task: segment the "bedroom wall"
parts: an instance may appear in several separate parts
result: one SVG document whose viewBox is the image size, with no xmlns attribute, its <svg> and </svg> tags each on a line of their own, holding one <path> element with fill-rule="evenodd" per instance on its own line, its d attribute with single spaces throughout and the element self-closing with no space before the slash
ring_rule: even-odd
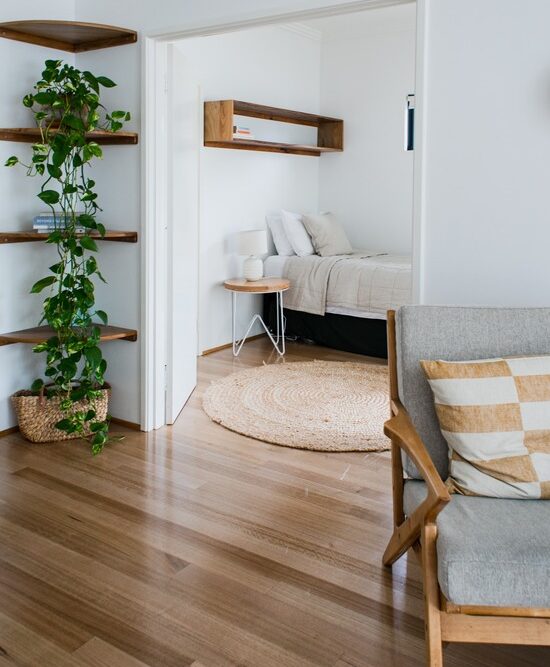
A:
<svg viewBox="0 0 550 667">
<path fill-rule="evenodd" d="M 485 0 L 481 2 L 474 0 L 421 0 L 419 9 L 426 50 L 424 103 L 425 113 L 424 190 L 422 200 L 422 219 L 417 231 L 421 250 L 419 297 L 423 303 L 478 304 L 517 306 L 550 306 L 550 172 L 548 168 L 550 149 L 550 42 L 546 31 L 550 21 L 550 3 L 546 0 Z"/>
<path fill-rule="evenodd" d="M 0 245 L 0 330 L 6 332 L 36 326 L 39 321 L 43 296 L 28 294 L 32 284 L 47 273 L 47 267 L 53 263 L 55 257 L 53 249 L 34 243 Z M 34 120 L 31 113 L 21 105 L 21 99 L 40 77 L 46 58 L 60 58 L 73 63 L 74 58 L 71 54 L 33 46 L 0 38 L 0 59 L 3 65 L 0 69 L 0 127 L 26 127 Z M 0 198 L 2 205 L 1 226 L 4 231 L 15 231 L 27 229 L 32 225 L 32 217 L 45 208 L 36 197 L 38 185 L 37 180 L 26 178 L 24 168 L 6 168 L 2 166 L 8 157 L 15 154 L 23 159 L 30 155 L 29 145 L 22 143 L 0 142 Z M 14 426 L 16 422 L 9 400 L 10 395 L 20 389 L 27 388 L 43 369 L 43 357 L 32 353 L 31 346 L 25 345 L 0 346 L 0 431 Z M 2 2 L 2 21 L 22 20 L 36 18 L 36 2 L 32 0 L 20 0 L 16 2 Z M 54 19 L 71 19 L 74 15 L 74 2 L 67 0 L 52 0 L 48 5 L 48 17 Z"/>
<path fill-rule="evenodd" d="M 413 153 L 404 151 L 404 104 L 406 95 L 415 91 L 416 8 L 413 4 L 378 9 L 357 15 L 339 17 L 312 23 L 323 31 L 321 65 L 321 107 L 324 113 L 345 119 L 345 150 L 340 154 L 329 155 L 320 162 L 320 188 L 319 209 L 334 211 L 345 227 L 354 247 L 410 254 L 412 241 Z"/>
<path fill-rule="evenodd" d="M 231 340 L 231 302 L 229 293 L 220 286 L 226 278 L 242 275 L 242 258 L 234 254 L 235 235 L 241 230 L 265 228 L 265 213 L 276 211 L 282 207 L 292 210 L 311 210 L 317 207 L 319 160 L 312 157 L 259 152 L 226 150 L 200 147 L 199 306 L 199 352 L 225 344 Z M 317 112 L 319 103 L 320 42 L 317 36 L 283 27 L 268 27 L 208 37 L 182 40 L 176 43 L 176 47 L 184 57 L 186 72 L 198 83 L 201 108 L 203 100 L 240 99 L 273 106 Z M 258 139 L 305 142 L 311 129 L 298 126 L 242 118 L 237 121 L 251 128 Z M 261 296 L 242 295 L 238 301 L 238 335 L 244 334 L 254 312 L 261 312 Z M 258 325 L 254 333 L 262 331 Z"/>
</svg>

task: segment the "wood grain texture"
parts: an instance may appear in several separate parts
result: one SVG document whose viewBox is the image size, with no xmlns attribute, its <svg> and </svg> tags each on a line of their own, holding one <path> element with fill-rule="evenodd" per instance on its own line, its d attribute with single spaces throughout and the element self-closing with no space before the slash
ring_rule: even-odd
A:
<svg viewBox="0 0 550 667">
<path fill-rule="evenodd" d="M 55 334 L 49 326 L 40 326 L 22 330 L 0 334 L 0 346 L 19 343 L 30 344 L 35 344 L 43 342 Z M 129 329 L 107 325 L 97 325 L 101 331 L 100 341 L 106 342 L 116 340 L 137 341 L 137 330 Z"/>
<path fill-rule="evenodd" d="M 86 134 L 86 137 L 89 141 L 104 145 L 134 145 L 138 143 L 138 134 L 134 132 L 113 132 L 102 130 L 95 130 Z M 0 140 L 3 141 L 31 143 L 42 141 L 42 135 L 39 128 L 0 128 Z M 50 129 L 50 133 L 55 133 L 56 129 Z"/>
<path fill-rule="evenodd" d="M 0 232 L 0 244 L 28 242 L 45 242 L 49 234 L 31 230 L 23 230 L 25 231 L 5 232 Z M 86 233 L 86 236 L 90 236 L 98 240 L 103 241 L 132 243 L 136 243 L 138 239 L 138 233 L 135 231 L 130 231 L 108 230 L 103 237 L 97 232 L 91 230 Z M 76 234 L 77 238 L 85 235 L 83 234 Z"/>
<path fill-rule="evenodd" d="M 26 20 L 0 23 L 0 37 L 13 40 L 66 51 L 76 53 L 135 43 L 137 39 L 137 33 L 132 30 L 101 24 L 52 20 Z"/>
<path fill-rule="evenodd" d="M 282 278 L 265 277 L 255 281 L 250 281 L 240 278 L 229 279 L 223 282 L 224 287 L 228 290 L 239 292 L 246 292 L 253 293 L 257 292 L 264 293 L 273 293 L 279 291 L 287 291 L 290 287 L 290 281 L 286 279 Z"/>
<path fill-rule="evenodd" d="M 249 343 L 236 360 L 228 349 L 199 359 L 199 386 L 175 425 L 147 434 L 113 428 L 127 436 L 93 459 L 84 443 L 73 441 L 33 447 L 16 433 L 2 438 L 0 449 L 0 665 L 115 667 L 283 667 L 421 667 L 425 666 L 421 570 L 415 556 L 401 559 L 389 572 L 379 561 L 392 530 L 390 454 L 324 453 L 283 448 L 246 438 L 211 422 L 201 409 L 201 396 L 211 381 L 248 366 L 281 362 L 265 338 Z M 454 643 L 445 650 L 445 667 L 542 667 L 550 663 L 550 650 L 533 647 L 472 646 Z M 366 358 L 307 345 L 289 344 L 285 363 L 311 359 L 366 361 Z"/>
<path fill-rule="evenodd" d="M 219 101 L 205 101 L 204 106 L 204 146 L 211 147 L 293 154 L 319 157 L 322 153 L 331 152 L 338 152 L 343 150 L 343 120 L 297 111 L 284 109 L 235 100 L 221 100 Z M 280 122 L 309 126 L 318 127 L 318 146 L 248 139 L 233 138 L 234 115 L 245 116 Z"/>
</svg>

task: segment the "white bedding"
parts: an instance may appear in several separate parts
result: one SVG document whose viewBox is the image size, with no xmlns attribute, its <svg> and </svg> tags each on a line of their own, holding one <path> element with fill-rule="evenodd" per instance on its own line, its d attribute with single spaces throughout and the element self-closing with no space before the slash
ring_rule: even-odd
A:
<svg viewBox="0 0 550 667">
<path fill-rule="evenodd" d="M 351 304 L 341 304 L 334 296 L 338 291 L 338 283 L 346 279 L 345 265 L 341 264 L 329 281 L 327 291 L 327 301 L 325 312 L 369 319 L 386 319 L 386 310 L 410 303 L 410 257 L 385 254 L 367 258 L 362 260 L 365 264 L 365 269 L 375 276 L 379 266 L 380 281 L 373 280 L 371 287 L 370 303 L 377 305 L 376 310 L 367 311 L 356 308 Z M 275 277 L 285 277 L 285 266 L 289 257 L 276 255 L 267 257 L 264 262 L 264 272 L 266 276 Z"/>
</svg>

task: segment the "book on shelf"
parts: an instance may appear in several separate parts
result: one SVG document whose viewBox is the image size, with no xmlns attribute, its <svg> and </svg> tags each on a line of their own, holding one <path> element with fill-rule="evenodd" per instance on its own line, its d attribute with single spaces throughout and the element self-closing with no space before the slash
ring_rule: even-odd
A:
<svg viewBox="0 0 550 667">
<path fill-rule="evenodd" d="M 33 228 L 35 232 L 40 233 L 48 234 L 55 231 L 61 231 L 63 228 L 59 226 L 57 227 L 42 227 L 38 228 L 34 227 Z M 87 230 L 83 227 L 75 227 L 75 232 L 79 234 L 85 233 Z"/>
<path fill-rule="evenodd" d="M 233 138 L 243 138 L 254 139 L 254 135 L 248 127 L 237 125 L 233 125 Z"/>
<path fill-rule="evenodd" d="M 72 223 L 72 215 L 67 213 L 57 212 L 55 214 L 49 213 L 43 213 L 39 214 L 33 218 L 33 230 L 42 233 L 49 233 L 56 230 L 62 230 Z M 77 224 L 74 229 L 78 233 L 82 233 L 86 232 L 86 228 Z M 81 212 L 76 212 L 76 216 L 81 215 Z"/>
</svg>

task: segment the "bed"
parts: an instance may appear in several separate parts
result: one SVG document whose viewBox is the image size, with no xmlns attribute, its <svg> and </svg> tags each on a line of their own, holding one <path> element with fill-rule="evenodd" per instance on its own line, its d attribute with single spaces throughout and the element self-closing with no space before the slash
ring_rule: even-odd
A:
<svg viewBox="0 0 550 667">
<path fill-rule="evenodd" d="M 303 257 L 274 255 L 267 257 L 264 263 L 264 274 L 268 276 L 289 278 L 293 287 L 285 295 L 286 336 L 307 340 L 330 347 L 356 353 L 383 358 L 387 356 L 386 329 L 386 311 L 410 303 L 411 287 L 411 265 L 409 256 L 365 251 L 355 251 L 350 255 L 323 257 L 312 255 Z M 266 321 L 273 325 L 275 318 L 274 300 L 267 294 L 264 306 Z"/>
</svg>

